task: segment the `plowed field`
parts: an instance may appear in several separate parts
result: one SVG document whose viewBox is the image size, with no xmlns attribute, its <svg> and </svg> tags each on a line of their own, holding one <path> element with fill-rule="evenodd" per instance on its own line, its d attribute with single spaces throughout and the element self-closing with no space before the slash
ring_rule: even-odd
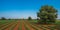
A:
<svg viewBox="0 0 60 30">
<path fill-rule="evenodd" d="M 44 25 L 34 24 L 34 22 L 31 22 L 27 20 L 2 20 L 4 21 L 0 21 L 0 30 L 59 30 L 55 28 L 55 25 Z"/>
</svg>

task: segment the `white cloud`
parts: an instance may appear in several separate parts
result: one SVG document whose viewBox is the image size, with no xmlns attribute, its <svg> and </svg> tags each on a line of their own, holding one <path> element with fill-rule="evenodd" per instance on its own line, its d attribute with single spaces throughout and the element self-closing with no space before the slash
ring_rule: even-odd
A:
<svg viewBox="0 0 60 30">
<path fill-rule="evenodd" d="M 57 19 L 60 19 L 60 15 L 59 14 Z"/>
</svg>

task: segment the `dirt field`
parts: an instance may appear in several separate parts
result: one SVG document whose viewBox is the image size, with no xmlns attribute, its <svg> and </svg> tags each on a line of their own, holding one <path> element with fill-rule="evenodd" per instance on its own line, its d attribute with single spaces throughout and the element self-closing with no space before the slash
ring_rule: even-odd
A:
<svg viewBox="0 0 60 30">
<path fill-rule="evenodd" d="M 55 28 L 55 25 L 42 25 L 34 24 L 26 20 L 27 21 L 23 20 L 3 20 L 5 21 L 0 21 L 0 30 L 59 30 Z"/>
</svg>

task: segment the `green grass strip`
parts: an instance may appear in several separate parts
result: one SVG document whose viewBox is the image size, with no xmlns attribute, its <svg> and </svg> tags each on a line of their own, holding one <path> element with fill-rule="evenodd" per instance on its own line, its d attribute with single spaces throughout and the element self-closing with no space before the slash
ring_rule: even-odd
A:
<svg viewBox="0 0 60 30">
<path fill-rule="evenodd" d="M 13 25 L 14 23 L 15 22 L 12 23 L 7 25 L 1 28 L 0 30 L 4 30 L 4 29 L 9 27 L 9 25 Z"/>
</svg>

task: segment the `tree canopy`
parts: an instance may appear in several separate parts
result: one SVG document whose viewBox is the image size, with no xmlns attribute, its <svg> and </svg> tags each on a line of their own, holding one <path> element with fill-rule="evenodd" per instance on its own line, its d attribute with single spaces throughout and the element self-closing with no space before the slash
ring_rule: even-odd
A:
<svg viewBox="0 0 60 30">
<path fill-rule="evenodd" d="M 43 24 L 54 23 L 57 17 L 57 10 L 52 6 L 44 5 L 46 6 L 42 6 L 40 10 L 39 8 L 39 12 L 37 13 L 37 17 L 39 17 L 41 21 L 38 21 Z"/>
<path fill-rule="evenodd" d="M 28 17 L 28 20 L 32 20 L 32 18 L 30 17 Z"/>
<path fill-rule="evenodd" d="M 1 20 L 6 20 L 6 18 L 5 17 L 1 17 Z"/>
</svg>

